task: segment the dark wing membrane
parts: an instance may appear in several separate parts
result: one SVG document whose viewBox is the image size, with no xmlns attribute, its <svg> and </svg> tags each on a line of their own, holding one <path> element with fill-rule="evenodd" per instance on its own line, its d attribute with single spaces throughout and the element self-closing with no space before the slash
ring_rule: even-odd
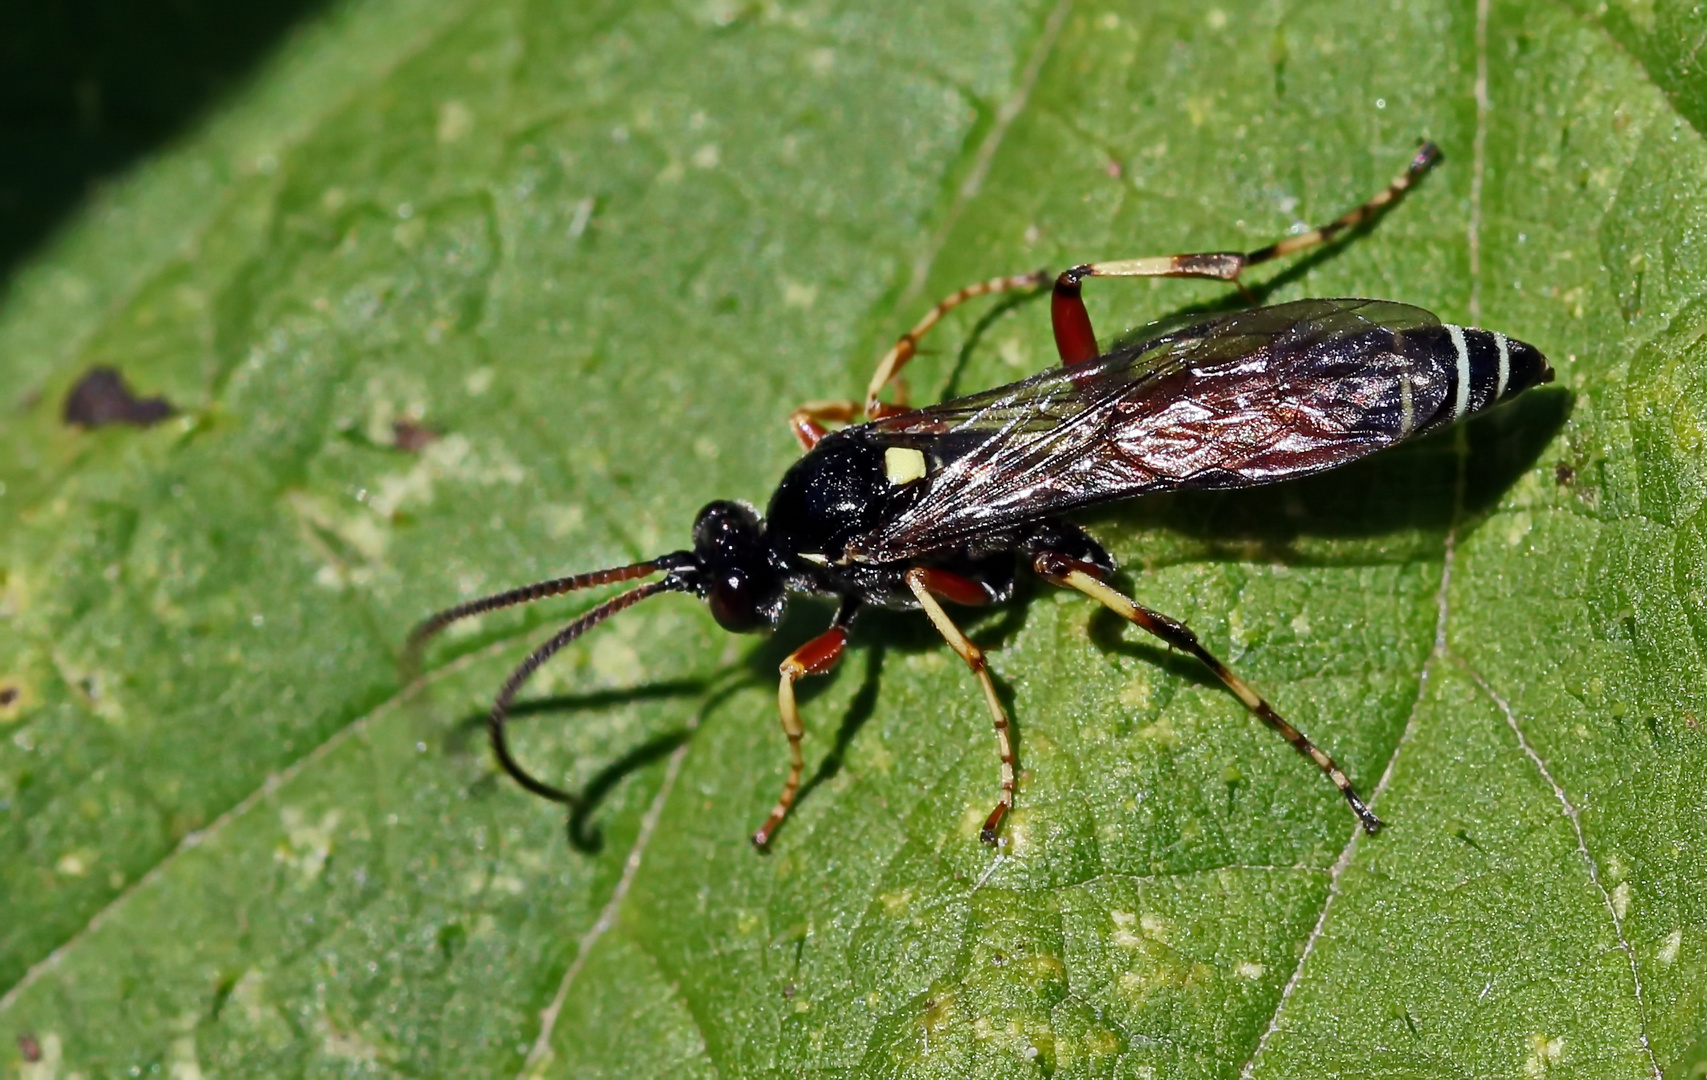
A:
<svg viewBox="0 0 1707 1080">
<path fill-rule="evenodd" d="M 1400 441 L 1436 416 L 1446 400 L 1450 375 L 1434 350 L 1408 345 L 1404 331 L 1440 325 L 1433 314 L 1409 305 L 1368 299 L 1313 299 L 1210 317 L 1130 335 L 1111 353 L 1088 364 L 1051 370 L 1020 382 L 866 425 L 860 431 L 878 445 L 916 448 L 927 456 L 926 488 L 909 509 L 855 543 L 850 552 L 881 563 L 961 545 L 990 530 L 1084 506 L 1156 491 L 1251 486 L 1331 468 Z"/>
</svg>

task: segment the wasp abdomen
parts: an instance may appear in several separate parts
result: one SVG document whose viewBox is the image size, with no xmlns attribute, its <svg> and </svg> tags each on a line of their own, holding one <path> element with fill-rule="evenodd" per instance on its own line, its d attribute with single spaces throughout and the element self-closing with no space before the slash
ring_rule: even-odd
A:
<svg viewBox="0 0 1707 1080">
<path fill-rule="evenodd" d="M 1446 424 L 1509 399 L 1528 388 L 1551 381 L 1553 373 L 1542 353 L 1537 348 L 1494 331 L 1445 324 L 1406 330 L 1403 336 L 1411 346 L 1425 348 L 1442 368 L 1446 379 L 1446 394 L 1439 414 L 1429 426 Z"/>
</svg>

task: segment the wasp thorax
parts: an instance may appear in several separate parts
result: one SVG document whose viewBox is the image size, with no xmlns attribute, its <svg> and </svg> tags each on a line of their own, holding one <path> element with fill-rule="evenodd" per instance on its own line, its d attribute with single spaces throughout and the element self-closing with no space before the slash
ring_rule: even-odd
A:
<svg viewBox="0 0 1707 1080">
<path fill-rule="evenodd" d="M 772 498 L 767 513 L 767 526 L 774 546 L 798 556 L 820 556 L 834 563 L 842 558 L 848 545 L 915 502 L 922 488 L 913 482 L 927 475 L 927 463 L 923 452 L 906 448 L 884 447 L 850 430 L 830 434 L 788 471 Z"/>
<path fill-rule="evenodd" d="M 780 611 L 784 585 L 768 560 L 761 519 L 750 505 L 729 501 L 716 501 L 703 508 L 694 525 L 694 553 L 703 575 L 702 593 L 719 625 L 733 632 L 750 632 L 772 623 Z"/>
</svg>

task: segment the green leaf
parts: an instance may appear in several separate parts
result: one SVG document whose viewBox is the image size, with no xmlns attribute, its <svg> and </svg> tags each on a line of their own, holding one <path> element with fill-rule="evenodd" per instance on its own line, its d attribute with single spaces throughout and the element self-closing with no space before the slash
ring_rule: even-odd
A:
<svg viewBox="0 0 1707 1080">
<path fill-rule="evenodd" d="M 0 424 L 0 821 L 0 1060 L 19 1075 L 599 1075 L 1687 1077 L 1707 1063 L 1707 693 L 1707 349 L 1707 86 L 1694 68 L 1707 20 L 1679 0 L 1617 3 L 1022 4 L 374 3 L 344 7 L 290 44 L 237 103 L 116 188 L 14 282 L 0 313 L 0 357 L 10 410 Z M 1392 176 L 1426 136 L 1448 160 L 1373 231 L 1257 277 L 1263 297 L 1390 296 L 1537 343 L 1560 382 L 1499 413 L 1337 473 L 1268 490 L 1146 499 L 1087 517 L 1143 602 L 1183 619 L 1371 791 L 1389 830 L 1363 838 L 1330 787 L 1200 669 L 1045 588 L 970 622 L 1013 706 L 1024 775 L 1002 858 L 975 840 L 996 789 L 996 757 L 975 686 L 917 615 L 870 616 L 838 674 L 803 686 L 810 786 L 767 858 L 747 845 L 785 775 L 773 695 L 776 663 L 830 614 L 803 601 L 770 640 L 728 638 L 691 598 L 656 599 L 600 629 L 536 676 L 518 752 L 545 776 L 602 793 L 571 847 L 560 816 L 495 773 L 479 720 L 504 672 L 588 597 L 488 619 L 434 647 L 421 685 L 404 688 L 396 664 L 408 625 L 470 594 L 675 549 L 709 498 L 763 499 L 796 451 L 781 421 L 797 402 L 857 394 L 877 353 L 937 295 L 990 275 L 1101 257 L 1253 247 L 1357 203 Z M 956 315 L 907 374 L 918 400 L 1007 381 L 1052 362 L 1044 305 L 1028 301 Z M 59 406 L 83 371 L 100 364 L 181 410 L 155 428 L 68 429 Z M 1223 286 L 1093 281 L 1091 312 L 1104 333 L 1225 297 Z"/>
</svg>

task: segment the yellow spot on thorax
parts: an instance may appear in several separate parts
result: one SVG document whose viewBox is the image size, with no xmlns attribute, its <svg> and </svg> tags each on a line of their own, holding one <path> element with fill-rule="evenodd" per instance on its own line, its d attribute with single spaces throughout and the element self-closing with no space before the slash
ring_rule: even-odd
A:
<svg viewBox="0 0 1707 1080">
<path fill-rule="evenodd" d="M 898 486 L 927 476 L 926 458 L 922 451 L 913 448 L 897 447 L 890 447 L 885 450 L 884 464 L 886 476 L 890 483 Z"/>
</svg>

